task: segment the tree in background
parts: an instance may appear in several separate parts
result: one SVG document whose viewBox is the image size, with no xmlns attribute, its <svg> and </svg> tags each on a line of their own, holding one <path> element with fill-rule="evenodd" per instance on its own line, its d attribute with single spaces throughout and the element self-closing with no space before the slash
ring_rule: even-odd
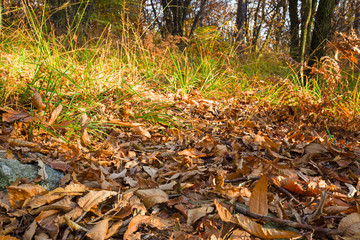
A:
<svg viewBox="0 0 360 240">
<path fill-rule="evenodd" d="M 356 1 L 355 10 L 355 18 L 354 22 L 353 27 L 357 35 L 360 36 L 360 1 Z"/>
<path fill-rule="evenodd" d="M 239 44 L 238 49 L 240 52 L 242 49 L 242 45 L 241 45 L 244 39 L 244 32 L 245 24 L 247 16 L 247 0 L 238 0 L 237 4 L 236 23 L 237 30 L 236 37 L 236 42 L 240 43 Z"/>
</svg>

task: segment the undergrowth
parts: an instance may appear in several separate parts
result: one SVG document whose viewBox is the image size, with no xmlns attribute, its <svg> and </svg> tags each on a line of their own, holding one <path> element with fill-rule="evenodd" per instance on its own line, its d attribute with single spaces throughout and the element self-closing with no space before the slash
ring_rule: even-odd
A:
<svg viewBox="0 0 360 240">
<path fill-rule="evenodd" d="M 156 35 L 139 36 L 129 31 L 122 39 L 126 38 L 127 45 L 117 42 L 112 38 L 103 36 L 96 41 L 89 41 L 80 46 L 76 45 L 73 38 L 67 40 L 72 44 L 65 44 L 58 38 L 41 30 L 38 23 L 34 20 L 32 30 L 20 30 L 4 29 L 1 45 L 0 80 L 0 106 L 15 109 L 31 108 L 31 87 L 39 91 L 46 106 L 45 111 L 51 111 L 61 104 L 64 108 L 58 119 L 68 130 L 64 140 L 70 141 L 72 135 L 80 130 L 79 119 L 86 112 L 91 118 L 92 123 L 89 127 L 92 134 L 101 138 L 109 131 L 97 124 L 103 120 L 101 116 L 105 105 L 110 102 L 118 106 L 114 111 L 123 116 L 178 128 L 178 123 L 167 112 L 167 104 L 156 106 L 159 101 L 167 101 L 166 97 L 152 101 L 148 97 L 149 90 L 163 95 L 169 93 L 184 95 L 198 93 L 208 98 L 218 98 L 240 96 L 250 92 L 246 97 L 261 103 L 269 103 L 275 107 L 290 105 L 296 107 L 300 114 L 308 114 L 312 110 L 316 116 L 327 114 L 339 122 L 346 120 L 355 121 L 359 116 L 359 69 L 353 63 L 351 70 L 344 73 L 344 67 L 340 67 L 336 60 L 329 58 L 324 59 L 322 66 L 312 70 L 317 74 L 304 87 L 300 84 L 297 70 L 273 53 L 264 54 L 260 59 L 254 54 L 244 52 L 240 57 L 235 50 L 235 46 L 225 45 L 217 39 L 217 35 L 205 38 L 200 35 L 189 43 L 183 52 L 178 49 L 179 42 L 188 40 L 180 37 L 170 37 L 163 39 Z M 136 107 L 136 112 L 126 113 L 129 103 L 136 100 L 145 103 Z"/>
</svg>

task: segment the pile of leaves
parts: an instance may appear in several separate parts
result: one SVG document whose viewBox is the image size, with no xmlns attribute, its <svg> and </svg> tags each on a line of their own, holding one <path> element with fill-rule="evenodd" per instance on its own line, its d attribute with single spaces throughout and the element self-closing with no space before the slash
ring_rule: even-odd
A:
<svg viewBox="0 0 360 240">
<path fill-rule="evenodd" d="M 80 113 L 77 132 L 65 142 L 63 138 L 72 122 L 61 122 L 58 118 L 63 106 L 45 106 L 39 92 L 33 88 L 32 104 L 35 108 L 31 111 L 0 108 L 1 118 L 0 147 L 8 158 L 17 158 L 26 163 L 41 161 L 65 173 L 57 188 L 49 191 L 37 184 L 45 179 L 46 173 L 33 180 L 19 178 L 10 186 L 0 192 L 1 239 L 237 239 L 249 239 L 254 237 L 266 239 L 306 237 L 310 239 L 333 238 L 360 239 L 359 170 L 360 151 L 359 132 L 352 132 L 321 119 L 329 127 L 302 120 L 308 119 L 292 106 L 281 106 L 277 108 L 250 99 L 251 91 L 237 98 L 218 100 L 204 99 L 196 93 L 192 95 L 169 94 L 147 102 L 136 99 L 129 99 L 129 103 L 119 107 L 109 93 L 106 103 L 100 104 L 97 112 L 102 116 L 96 118 L 107 134 L 93 135 L 90 126 L 96 114 Z M 139 105 L 144 109 L 142 117 L 133 117 Z M 161 106 L 163 113 L 154 113 L 153 105 Z"/>
</svg>

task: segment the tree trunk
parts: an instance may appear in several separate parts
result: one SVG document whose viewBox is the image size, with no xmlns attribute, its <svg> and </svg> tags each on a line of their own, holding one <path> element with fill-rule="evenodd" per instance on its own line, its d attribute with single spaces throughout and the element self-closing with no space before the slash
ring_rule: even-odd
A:
<svg viewBox="0 0 360 240">
<path fill-rule="evenodd" d="M 198 13 L 196 15 L 192 25 L 190 33 L 188 37 L 190 38 L 192 35 L 198 23 L 200 18 L 203 14 L 207 0 L 201 0 L 200 4 L 200 8 Z"/>
<path fill-rule="evenodd" d="M 305 0 L 302 2 L 303 6 L 302 5 L 303 13 L 303 19 L 301 39 L 300 50 L 300 65 L 301 63 L 300 72 L 300 78 L 302 83 L 305 84 L 306 82 L 304 78 L 304 69 L 305 57 L 305 53 L 307 42 L 308 30 L 308 26 L 311 18 L 312 4 L 312 0 Z"/>
<path fill-rule="evenodd" d="M 289 0 L 289 6 L 290 26 L 290 32 L 291 36 L 290 45 L 290 55 L 294 60 L 298 61 L 299 59 L 299 27 L 298 8 L 298 1 L 296 0 Z"/>
<path fill-rule="evenodd" d="M 280 3 L 282 11 L 281 13 L 277 14 L 276 20 L 277 22 L 276 26 L 275 39 L 275 44 L 274 49 L 276 52 L 280 52 L 281 40 L 283 34 L 284 24 L 286 20 L 287 10 L 287 5 L 288 7 L 286 0 L 281 0 L 281 3 Z"/>
<path fill-rule="evenodd" d="M 312 55 L 309 61 L 310 66 L 319 61 L 322 56 L 324 56 L 325 52 L 326 40 L 328 39 L 331 28 L 331 20 L 334 13 L 335 7 L 337 4 L 337 0 L 320 0 L 319 3 L 318 9 L 316 13 L 314 25 L 313 35 L 310 48 L 310 53 Z"/>
<path fill-rule="evenodd" d="M 308 56 L 309 54 L 311 41 L 312 39 L 312 32 L 314 24 L 314 19 L 316 11 L 316 9 L 318 1 L 316 0 L 312 0 L 312 6 L 310 19 L 307 30 L 307 41 L 305 56 Z"/>
<path fill-rule="evenodd" d="M 264 22 L 265 16 L 265 0 L 257 0 L 259 1 L 256 9 L 254 21 L 254 26 L 252 42 L 252 48 L 253 52 L 256 52 L 257 50 L 257 45 L 261 30 L 262 23 Z M 257 21 L 258 17 L 260 8 L 261 6 L 261 17 L 260 22 Z"/>
<path fill-rule="evenodd" d="M 171 34 L 172 35 L 183 36 L 184 34 L 185 21 L 187 17 L 188 11 L 189 6 L 192 1 L 193 0 L 161 0 L 162 5 L 164 14 L 166 30 L 166 32 Z"/>
<path fill-rule="evenodd" d="M 238 49 L 236 50 L 241 51 L 242 49 L 242 42 L 244 39 L 244 27 L 246 16 L 246 10 L 247 0 L 238 0 L 237 12 L 236 19 L 236 28 L 237 26 L 236 40 L 239 44 Z"/>
</svg>

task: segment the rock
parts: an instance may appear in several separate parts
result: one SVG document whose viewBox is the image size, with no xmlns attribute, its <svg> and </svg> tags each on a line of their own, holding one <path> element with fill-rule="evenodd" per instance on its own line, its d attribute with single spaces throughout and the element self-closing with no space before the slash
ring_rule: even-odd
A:
<svg viewBox="0 0 360 240">
<path fill-rule="evenodd" d="M 37 164 L 24 164 L 17 160 L 12 160 L 4 158 L 0 156 L 0 190 L 5 188 L 7 186 L 11 185 L 18 177 L 27 179 L 30 181 L 34 179 L 38 176 L 38 168 Z M 47 190 L 51 190 L 57 187 L 59 182 L 64 175 L 62 172 L 53 169 L 47 165 L 45 165 L 45 169 L 48 176 L 46 180 L 40 182 L 40 185 L 47 189 Z"/>
</svg>

